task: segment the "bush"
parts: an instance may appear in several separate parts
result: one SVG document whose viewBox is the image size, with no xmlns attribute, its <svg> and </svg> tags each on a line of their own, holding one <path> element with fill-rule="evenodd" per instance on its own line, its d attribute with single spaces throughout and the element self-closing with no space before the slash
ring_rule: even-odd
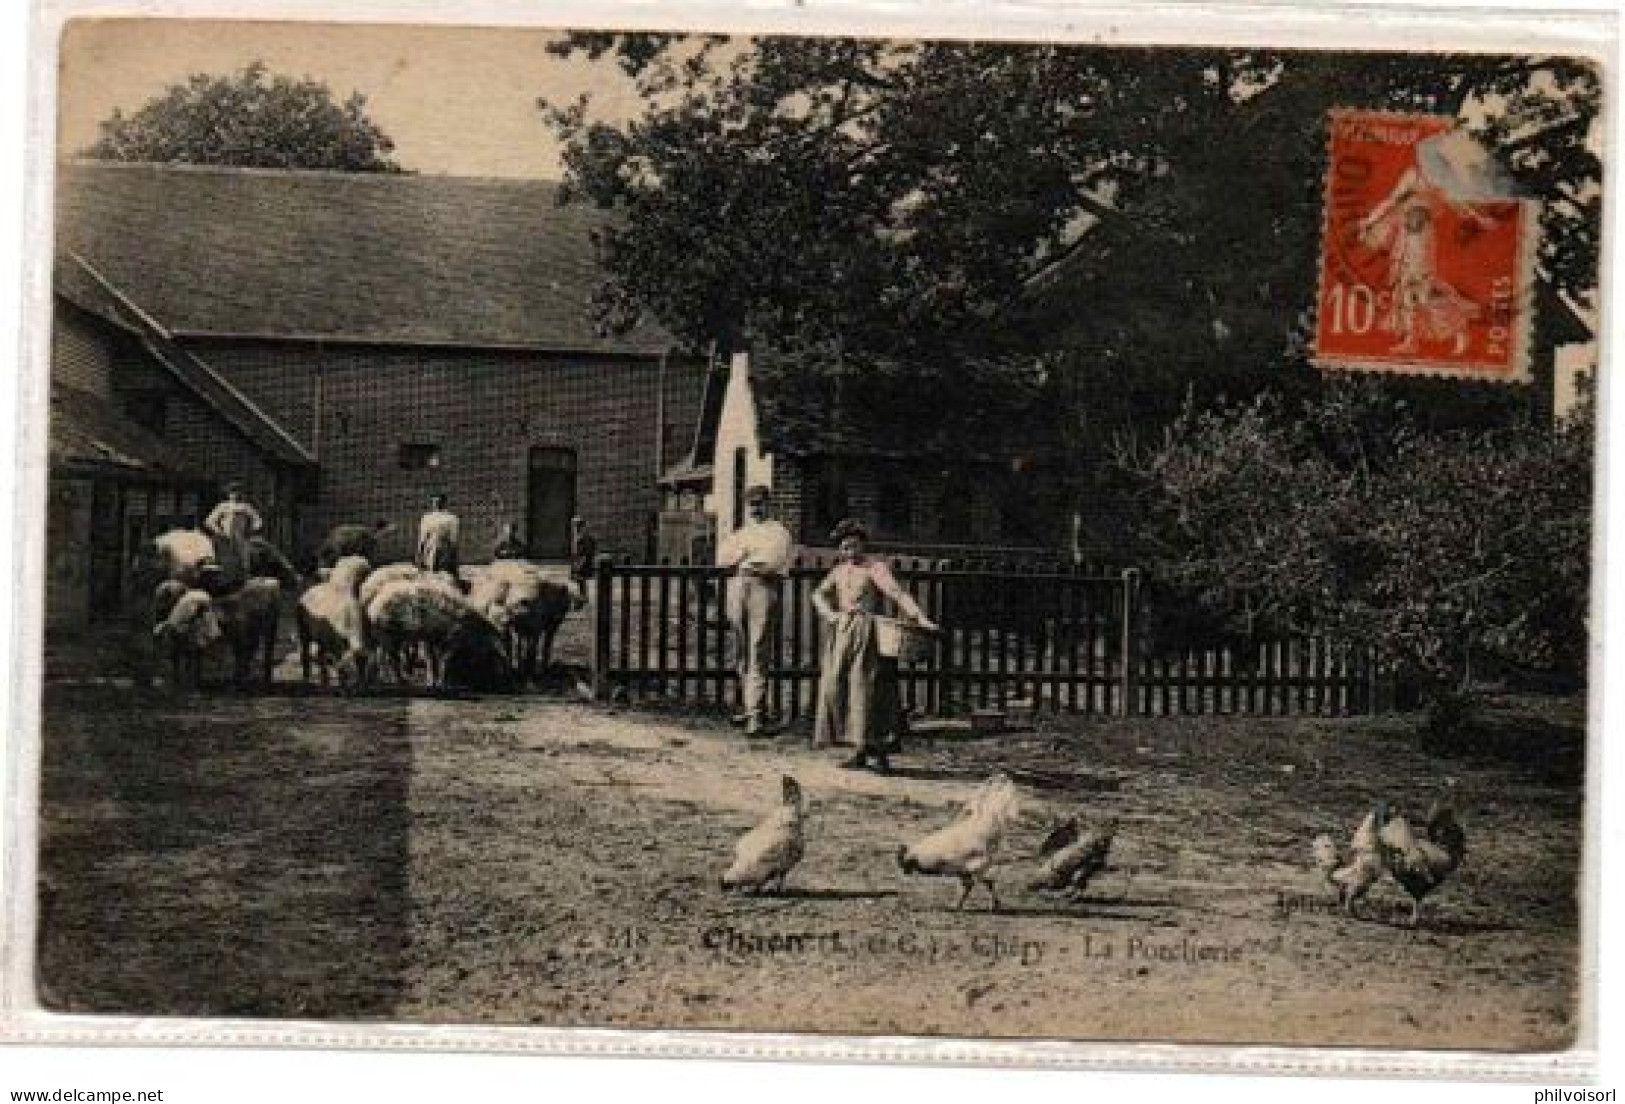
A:
<svg viewBox="0 0 1625 1104">
<path fill-rule="evenodd" d="M 1201 410 L 1188 406 L 1156 447 L 1119 458 L 1149 505 L 1139 535 L 1141 552 L 1167 603 L 1219 620 L 1232 632 L 1253 634 L 1320 633 L 1369 646 L 1386 666 L 1417 685 L 1442 725 L 1471 711 L 1459 702 L 1486 664 L 1582 678 L 1586 653 L 1594 404 L 1585 401 L 1575 415 L 1555 426 L 1525 420 L 1496 428 L 1430 433 L 1379 382 L 1339 382 L 1292 409 L 1273 395 Z"/>
</svg>

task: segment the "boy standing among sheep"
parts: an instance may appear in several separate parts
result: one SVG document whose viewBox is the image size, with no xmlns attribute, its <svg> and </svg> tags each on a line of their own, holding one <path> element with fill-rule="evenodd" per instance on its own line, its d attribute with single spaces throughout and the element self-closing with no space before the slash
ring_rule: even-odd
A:
<svg viewBox="0 0 1625 1104">
<path fill-rule="evenodd" d="M 764 736 L 768 673 L 777 625 L 781 583 L 789 572 L 795 543 L 785 525 L 769 516 L 771 494 L 766 486 L 756 485 L 747 489 L 745 500 L 749 521 L 724 539 L 717 553 L 717 565 L 735 570 L 729 588 L 727 610 L 733 636 L 736 666 L 741 680 L 742 712 L 736 720 L 745 723 L 747 737 Z"/>
<path fill-rule="evenodd" d="M 250 560 L 250 540 L 264 531 L 264 521 L 259 512 L 244 497 L 241 484 L 235 481 L 228 484 L 226 499 L 217 504 L 203 522 L 203 528 L 215 541 L 217 558 L 226 569 L 241 578 L 246 576 Z"/>
<path fill-rule="evenodd" d="M 420 520 L 416 562 L 418 567 L 426 571 L 444 571 L 455 577 L 459 569 L 458 548 L 460 523 L 458 517 L 447 509 L 447 495 L 438 492 L 431 497 L 430 510 L 423 515 Z"/>
</svg>

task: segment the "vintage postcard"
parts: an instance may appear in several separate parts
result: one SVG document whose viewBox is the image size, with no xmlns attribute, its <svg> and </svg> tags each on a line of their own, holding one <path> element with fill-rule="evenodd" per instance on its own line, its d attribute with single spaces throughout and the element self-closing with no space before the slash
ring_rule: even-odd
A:
<svg viewBox="0 0 1625 1104">
<path fill-rule="evenodd" d="M 38 726 L 13 734 L 36 778 L 17 915 L 33 918 L 12 1010 L 39 1029 L 150 1017 L 359 1031 L 385 1024 L 680 1031 L 1089 1044 L 1189 1043 L 1479 1053 L 1478 1069 L 1571 1069 L 1589 1044 L 1585 883 L 1592 572 L 1607 42 L 1579 37 L 1520 51 L 1463 30 L 1459 53 L 1286 40 L 1091 41 L 1085 36 L 431 24 L 83 17 L 60 24 L 41 327 L 41 456 Z"/>
</svg>

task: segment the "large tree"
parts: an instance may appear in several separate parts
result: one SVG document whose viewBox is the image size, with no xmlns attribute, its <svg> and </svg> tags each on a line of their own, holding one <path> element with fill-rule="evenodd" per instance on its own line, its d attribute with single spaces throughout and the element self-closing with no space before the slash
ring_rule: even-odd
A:
<svg viewBox="0 0 1625 1104">
<path fill-rule="evenodd" d="M 1186 393 L 1247 394 L 1264 386 L 1315 387 L 1303 345 L 1314 294 L 1327 109 L 1341 105 L 1459 115 L 1488 141 L 1529 194 L 1544 199 L 1540 274 L 1547 287 L 1585 298 L 1595 286 L 1601 169 L 1591 143 L 1601 83 L 1587 62 L 1555 58 L 1152 49 L 774 37 L 748 41 L 635 34 L 571 36 L 553 49 L 615 62 L 644 97 L 644 113 L 625 122 L 598 119 L 592 101 L 545 105 L 566 146 L 567 182 L 575 195 L 625 216 L 600 242 L 609 275 L 599 305 L 612 324 L 648 315 L 693 341 L 750 341 L 823 355 L 794 357 L 799 377 L 830 375 L 844 388 L 938 386 L 937 396 L 970 395 L 973 416 L 1002 379 L 1059 421 L 1060 439 L 1099 439 L 1102 421 L 1125 426 L 1172 418 Z"/>
<path fill-rule="evenodd" d="M 100 126 L 100 138 L 85 152 L 90 157 L 110 160 L 271 168 L 381 172 L 400 171 L 390 156 L 395 144 L 367 114 L 365 98 L 358 92 L 340 102 L 325 83 L 271 74 L 263 63 L 257 61 L 230 75 L 194 74 L 185 83 L 175 84 L 128 116 L 116 109 Z"/>
</svg>

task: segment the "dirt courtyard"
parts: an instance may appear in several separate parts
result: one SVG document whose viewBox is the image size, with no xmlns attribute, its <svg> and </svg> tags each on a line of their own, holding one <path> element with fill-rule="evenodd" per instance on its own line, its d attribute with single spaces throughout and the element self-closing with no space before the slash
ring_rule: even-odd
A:
<svg viewBox="0 0 1625 1104">
<path fill-rule="evenodd" d="M 754 746 L 716 719 L 615 709 L 555 697 L 455 700 L 310 696 L 176 696 L 99 686 L 48 686 L 44 727 L 41 980 L 46 1002 L 59 1009 L 119 1013 L 868 1033 L 1525 1049 L 1562 1048 L 1575 1034 L 1580 816 L 1578 703 L 1506 703 L 1511 739 L 1543 742 L 1540 754 L 1476 760 L 1423 753 L 1408 719 L 1043 720 L 1036 732 L 979 737 L 947 732 L 911 743 L 891 778 L 840 770 L 796 731 Z M 1308 852 L 1316 832 L 1347 833 L 1377 798 L 1414 813 L 1442 792 L 1454 800 L 1468 831 L 1468 856 L 1415 931 L 1406 928 L 1410 901 L 1387 879 L 1357 919 L 1336 913 Z M 902 876 L 896 847 L 946 823 L 975 785 L 997 769 L 1011 772 L 1025 797 L 1025 816 L 1007 837 L 998 913 L 979 892 L 965 913 L 953 912 L 958 883 Z M 735 839 L 775 802 L 783 773 L 799 779 L 811 802 L 807 854 L 783 897 L 726 897 L 717 885 Z M 1115 866 L 1074 906 L 1026 891 L 1036 843 L 1056 816 L 1119 817 Z"/>
</svg>

